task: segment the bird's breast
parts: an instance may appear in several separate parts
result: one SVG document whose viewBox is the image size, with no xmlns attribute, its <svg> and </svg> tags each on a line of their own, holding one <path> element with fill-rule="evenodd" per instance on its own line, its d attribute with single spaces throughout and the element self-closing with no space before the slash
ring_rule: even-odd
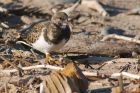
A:
<svg viewBox="0 0 140 93">
<path fill-rule="evenodd" d="M 66 40 L 65 39 L 61 40 L 62 41 L 57 44 L 54 44 L 46 41 L 43 35 L 43 33 L 42 33 L 39 38 L 40 39 L 36 40 L 33 44 L 32 42 L 33 49 L 34 47 L 35 49 L 40 51 L 44 53 L 45 53 L 58 50 L 64 46 L 66 42 Z"/>
</svg>

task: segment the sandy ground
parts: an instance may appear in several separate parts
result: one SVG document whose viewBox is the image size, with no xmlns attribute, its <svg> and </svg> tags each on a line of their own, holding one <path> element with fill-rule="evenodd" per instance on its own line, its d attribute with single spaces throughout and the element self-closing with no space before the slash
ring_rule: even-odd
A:
<svg viewBox="0 0 140 93">
<path fill-rule="evenodd" d="M 89 71 L 100 74 L 96 77 L 90 77 L 91 79 L 89 80 L 90 84 L 89 89 L 90 90 L 89 93 L 111 93 L 112 90 L 113 91 L 111 87 L 118 86 L 119 86 L 118 81 L 118 79 L 112 80 L 111 81 L 109 77 L 114 73 L 118 73 L 124 71 L 139 75 L 139 66 L 138 61 L 139 57 L 128 57 L 128 55 L 123 56 L 126 58 L 122 58 L 118 55 L 114 56 L 101 56 L 93 54 L 87 55 L 88 54 L 70 53 L 71 52 L 78 49 L 81 51 L 86 51 L 81 47 L 84 46 L 84 47 L 88 45 L 85 44 L 93 44 L 94 47 L 94 43 L 90 43 L 93 42 L 99 42 L 102 38 L 104 34 L 104 30 L 108 28 L 112 28 L 115 32 L 116 33 L 120 33 L 123 35 L 127 36 L 140 38 L 140 15 L 130 15 L 124 14 L 127 12 L 132 9 L 134 9 L 140 7 L 140 1 L 138 0 L 100 0 L 104 5 L 104 7 L 109 14 L 110 16 L 106 18 L 102 17 L 99 13 L 91 9 L 82 9 L 79 7 L 75 10 L 78 11 L 73 14 L 80 13 L 80 16 L 76 17 L 70 22 L 71 26 L 72 24 L 73 34 L 71 38 L 67 44 L 62 50 L 65 51 L 70 48 L 70 51 L 69 50 L 66 58 L 76 61 L 81 65 L 78 65 L 82 70 Z M 21 0 L 23 2 L 13 3 L 17 1 L 15 0 L 2 0 L 0 3 L 1 6 L 7 8 L 12 9 L 16 12 L 11 11 L 10 13 L 6 14 L 0 12 L 0 18 L 3 20 L 0 20 L 1 25 L 0 26 L 0 56 L 2 56 L 7 59 L 6 60 L 0 59 L 0 68 L 1 70 L 6 69 L 13 69 L 13 66 L 5 65 L 5 62 L 8 60 L 13 63 L 17 65 L 20 61 L 21 62 L 23 66 L 29 66 L 39 64 L 38 62 L 43 59 L 44 59 L 44 55 L 40 53 L 36 52 L 35 51 L 35 56 L 27 49 L 17 45 L 12 47 L 12 50 L 23 49 L 25 49 L 29 56 L 27 54 L 23 55 L 25 51 L 23 51 L 20 56 L 19 52 L 15 52 L 15 54 L 10 52 L 9 51 L 6 44 L 4 44 L 4 40 L 5 40 L 2 36 L 2 34 L 6 31 L 10 32 L 12 28 L 13 29 L 17 29 L 18 30 L 22 28 L 30 18 L 29 22 L 41 18 L 49 18 L 50 16 L 46 13 L 52 5 L 45 6 L 47 5 L 45 0 L 43 6 L 41 0 L 40 2 L 36 0 L 32 1 L 33 0 Z M 136 83 L 134 83 L 134 80 L 130 80 L 125 78 L 124 82 L 125 84 L 124 90 L 126 90 L 122 93 L 140 93 L 140 91 L 138 92 L 127 92 L 130 90 L 138 91 L 139 90 L 138 86 L 140 86 Z M 0 76 L 0 87 L 1 85 L 2 86 L 11 80 L 13 84 L 13 82 L 17 82 L 16 80 L 20 81 L 21 79 L 15 73 L 15 76 L 9 77 Z M 25 75 L 22 79 L 35 74 L 36 75 L 42 75 L 42 69 L 38 71 L 32 71 Z M 15 86 L 19 86 L 14 90 L 22 90 L 21 86 L 14 84 Z M 24 7 L 22 6 L 28 6 L 28 8 L 22 9 L 21 10 L 23 11 L 20 11 L 20 7 Z M 1 23 L 4 23 L 10 27 L 8 28 L 4 27 Z M 8 92 L 11 93 L 22 93 L 21 91 L 17 92 Z M 43 73 L 47 74 L 49 73 L 45 70 Z M 1 87 L 0 88 L 0 90 L 4 91 L 5 90 Z M 79 46 L 77 41 L 76 44 L 74 43 L 76 40 L 79 42 Z M 16 87 L 12 87 L 14 85 L 9 85 L 14 89 Z M 138 51 L 138 56 L 140 52 L 140 48 Z M 29 91 L 25 93 L 31 93 L 31 91 Z M 25 19 L 24 20 L 21 18 L 25 17 Z M 118 92 L 112 92 L 113 93 L 120 93 Z M 17 9 L 19 11 L 16 11 L 16 7 Z M 72 48 L 70 47 L 74 48 L 76 49 L 71 49 Z M 72 0 L 73 2 L 76 0 Z M 7 53 L 11 55 L 7 55 L 7 54 Z M 88 65 L 90 62 L 90 66 Z M 7 92 L 3 92 L 1 93 L 5 93 Z M 121 46 L 125 46 L 125 43 L 124 45 Z M 33 8 L 36 7 L 38 8 Z M 37 10 L 40 9 L 42 10 Z M 26 19 L 27 16 L 27 21 Z M 87 43 L 82 43 L 85 42 Z"/>
</svg>

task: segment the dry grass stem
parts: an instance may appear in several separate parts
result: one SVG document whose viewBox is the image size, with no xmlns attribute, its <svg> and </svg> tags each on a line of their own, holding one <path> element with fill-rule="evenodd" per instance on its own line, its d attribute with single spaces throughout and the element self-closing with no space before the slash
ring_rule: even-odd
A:
<svg viewBox="0 0 140 93">
<path fill-rule="evenodd" d="M 21 68 L 23 70 L 27 70 L 36 69 L 47 68 L 54 70 L 61 70 L 65 69 L 60 67 L 49 65 L 37 65 L 33 66 L 25 67 Z M 17 69 L 11 69 L 9 70 L 0 70 L 0 76 L 6 75 L 10 75 L 10 73 L 14 73 L 18 71 Z M 83 71 L 83 74 L 86 76 L 97 76 L 97 73 L 91 72 Z"/>
<path fill-rule="evenodd" d="M 120 77 L 121 75 L 126 77 L 136 79 L 140 79 L 140 76 L 138 75 L 133 74 L 126 72 L 122 72 L 120 73 L 115 73 L 110 76 L 113 77 Z"/>
<path fill-rule="evenodd" d="M 113 34 L 109 35 L 108 35 L 104 37 L 101 41 L 105 41 L 109 39 L 114 39 L 125 40 L 126 41 L 135 43 L 140 44 L 140 40 L 137 39 L 124 36 Z"/>
</svg>

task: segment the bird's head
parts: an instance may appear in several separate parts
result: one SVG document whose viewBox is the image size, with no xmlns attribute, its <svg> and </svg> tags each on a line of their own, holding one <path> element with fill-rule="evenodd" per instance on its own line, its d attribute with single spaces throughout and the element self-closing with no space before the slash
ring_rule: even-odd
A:
<svg viewBox="0 0 140 93">
<path fill-rule="evenodd" d="M 55 24 L 59 26 L 66 26 L 68 23 L 68 15 L 66 13 L 62 12 L 57 12 L 59 13 L 54 14 L 52 17 L 51 21 Z"/>
</svg>

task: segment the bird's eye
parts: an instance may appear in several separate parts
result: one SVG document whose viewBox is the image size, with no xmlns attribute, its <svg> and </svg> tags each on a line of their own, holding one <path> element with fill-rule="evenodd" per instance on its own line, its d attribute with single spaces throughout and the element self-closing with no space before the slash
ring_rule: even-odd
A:
<svg viewBox="0 0 140 93">
<path fill-rule="evenodd" d="M 64 19 L 60 17 L 60 20 L 62 20 Z"/>
</svg>

